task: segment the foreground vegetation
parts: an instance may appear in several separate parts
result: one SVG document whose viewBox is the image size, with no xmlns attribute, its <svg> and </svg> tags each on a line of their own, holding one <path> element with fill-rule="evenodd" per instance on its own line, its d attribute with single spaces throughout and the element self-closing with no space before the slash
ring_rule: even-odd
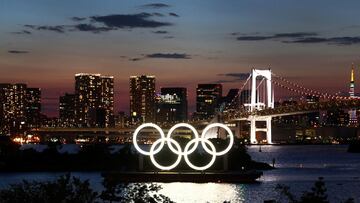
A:
<svg viewBox="0 0 360 203">
<path fill-rule="evenodd" d="M 103 184 L 104 189 L 101 193 L 96 192 L 91 188 L 88 180 L 83 181 L 75 177 L 72 177 L 68 174 L 58 178 L 56 181 L 47 181 L 43 182 L 35 181 L 30 182 L 25 180 L 21 183 L 11 185 L 7 188 L 0 190 L 0 202 L 5 203 L 86 203 L 107 202 L 111 203 L 115 202 L 124 203 L 130 202 L 139 203 L 152 203 L 159 202 L 168 203 L 173 202 L 167 197 L 156 193 L 162 188 L 154 184 L 117 184 L 104 180 Z"/>
<path fill-rule="evenodd" d="M 282 184 L 277 185 L 276 189 L 280 194 L 280 199 L 282 199 L 282 201 L 278 200 L 278 201 L 273 200 L 268 202 L 279 202 L 300 203 L 329 203 L 326 186 L 323 178 L 319 176 L 319 179 L 315 182 L 313 187 L 311 187 L 310 191 L 304 191 L 300 197 L 298 197 L 290 191 L 290 187 L 286 185 L 280 185 Z M 354 203 L 354 199 L 352 198 L 348 198 L 348 199 L 343 202 L 345 203 Z"/>
</svg>

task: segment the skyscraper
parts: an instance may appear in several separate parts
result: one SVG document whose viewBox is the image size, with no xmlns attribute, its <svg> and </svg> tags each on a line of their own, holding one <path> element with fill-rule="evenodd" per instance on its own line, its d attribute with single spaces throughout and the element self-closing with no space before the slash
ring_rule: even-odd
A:
<svg viewBox="0 0 360 203">
<path fill-rule="evenodd" d="M 9 135 L 17 133 L 23 133 L 26 129 L 27 125 L 26 120 L 26 94 L 27 84 L 0 84 L 0 134 Z"/>
<path fill-rule="evenodd" d="M 113 114 L 114 106 L 114 81 L 113 76 L 103 76 L 99 74 L 80 73 L 75 75 L 75 120 L 78 125 L 82 127 L 107 127 L 114 126 L 114 112 Z"/>
<path fill-rule="evenodd" d="M 130 113 L 131 119 L 133 123 L 142 122 L 155 122 L 155 76 L 140 75 L 142 76 L 130 76 Z"/>
<path fill-rule="evenodd" d="M 26 109 L 26 118 L 28 127 L 37 128 L 39 128 L 41 124 L 41 89 L 39 88 L 27 88 L 26 91 L 26 104 L 27 102 Z"/>
<path fill-rule="evenodd" d="M 65 95 L 60 97 L 59 100 L 59 113 L 60 125 L 64 127 L 75 127 L 75 98 L 76 98 L 75 94 L 70 94 L 66 93 Z"/>
<path fill-rule="evenodd" d="M 355 89 L 354 72 L 354 64 L 352 64 L 351 73 L 350 83 L 350 87 L 349 94 L 350 98 L 355 98 Z M 358 123 L 357 120 L 356 109 L 352 109 L 348 111 L 349 115 L 349 125 L 352 126 L 356 127 Z"/>
<path fill-rule="evenodd" d="M 218 108 L 219 107 L 222 96 L 222 85 L 220 84 L 198 84 L 197 90 L 196 105 L 196 110 L 195 117 L 199 119 L 206 119 L 210 118 L 214 115 Z"/>
<path fill-rule="evenodd" d="M 114 80 L 113 76 L 101 76 L 101 98 L 100 107 L 102 110 L 104 114 L 103 115 L 99 114 L 97 115 L 97 119 L 100 124 L 100 126 L 111 127 L 109 126 L 113 127 L 115 126 L 114 105 Z"/>
<path fill-rule="evenodd" d="M 186 88 L 176 87 L 168 87 L 166 88 L 161 88 L 161 94 L 157 97 L 156 106 L 156 121 L 160 123 L 170 123 L 183 122 L 187 121 L 187 92 Z"/>
</svg>

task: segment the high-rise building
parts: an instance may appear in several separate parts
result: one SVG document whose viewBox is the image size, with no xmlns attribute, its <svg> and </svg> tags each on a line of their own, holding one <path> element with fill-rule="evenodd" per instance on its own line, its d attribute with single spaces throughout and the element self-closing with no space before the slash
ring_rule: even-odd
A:
<svg viewBox="0 0 360 203">
<path fill-rule="evenodd" d="M 355 89 L 354 72 L 354 64 L 352 64 L 351 74 L 350 83 L 350 87 L 349 94 L 350 98 L 355 98 Z M 352 109 L 348 111 L 349 117 L 349 125 L 354 127 L 358 125 L 357 117 L 356 113 L 356 109 Z"/>
<path fill-rule="evenodd" d="M 59 100 L 59 113 L 60 125 L 64 127 L 75 127 L 75 98 L 76 98 L 75 94 L 70 94 L 66 93 L 65 95 L 60 97 Z"/>
<path fill-rule="evenodd" d="M 114 126 L 114 81 L 113 76 L 103 76 L 99 74 L 80 73 L 75 75 L 75 118 L 76 124 L 82 127 L 109 127 Z"/>
<path fill-rule="evenodd" d="M 156 106 L 156 119 L 158 123 L 170 123 L 183 122 L 187 121 L 187 92 L 186 88 L 178 87 L 168 87 L 166 88 L 161 88 L 161 94 L 157 97 Z"/>
<path fill-rule="evenodd" d="M 27 88 L 26 91 L 26 104 L 27 102 L 26 109 L 26 118 L 28 127 L 35 128 L 39 128 L 41 124 L 41 89 L 39 88 Z"/>
<path fill-rule="evenodd" d="M 27 125 L 26 120 L 26 114 L 27 110 L 26 105 L 26 94 L 27 84 L 0 84 L 0 134 L 7 135 L 18 133 L 23 133 L 26 129 Z"/>
<path fill-rule="evenodd" d="M 133 123 L 144 122 L 155 122 L 155 76 L 140 75 L 142 76 L 131 76 L 130 79 L 130 116 Z"/>
<path fill-rule="evenodd" d="M 214 115 L 218 108 L 219 107 L 222 96 L 222 85 L 220 84 L 198 84 L 197 90 L 196 105 L 196 112 L 195 117 L 198 119 L 206 119 L 210 118 Z"/>
<path fill-rule="evenodd" d="M 103 118 L 102 118 L 99 120 L 103 119 L 105 124 L 105 126 L 109 126 L 113 127 L 115 126 L 114 109 L 114 77 L 112 76 L 102 76 L 101 79 L 102 88 L 101 95 L 102 100 L 101 103 L 101 108 L 104 109 L 105 114 Z"/>
</svg>

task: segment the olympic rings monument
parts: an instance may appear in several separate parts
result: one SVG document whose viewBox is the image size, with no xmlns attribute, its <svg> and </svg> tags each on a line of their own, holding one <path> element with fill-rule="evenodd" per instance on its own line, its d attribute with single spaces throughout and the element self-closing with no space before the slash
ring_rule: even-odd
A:
<svg viewBox="0 0 360 203">
<path fill-rule="evenodd" d="M 154 166 L 162 170 L 170 170 L 176 167 L 180 162 L 183 156 L 188 166 L 193 169 L 199 171 L 203 171 L 209 168 L 213 165 L 215 161 L 217 156 L 222 156 L 229 152 L 234 142 L 234 136 L 230 128 L 225 125 L 221 123 L 214 123 L 210 124 L 204 128 L 200 137 L 196 129 L 192 125 L 185 123 L 179 123 L 170 128 L 166 136 L 163 131 L 158 125 L 151 123 L 144 123 L 138 127 L 135 131 L 133 135 L 133 144 L 136 149 L 139 153 L 143 155 L 150 156 L 150 159 Z M 223 151 L 217 152 L 215 147 L 206 137 L 206 135 L 210 129 L 214 128 L 219 127 L 225 129 L 229 136 L 230 140 L 229 144 Z M 137 142 L 138 135 L 142 129 L 147 127 L 151 127 L 156 129 L 160 134 L 160 139 L 156 140 L 151 146 L 150 151 L 145 151 L 140 148 Z M 189 160 L 188 156 L 196 150 L 199 144 L 200 142 L 204 150 L 212 156 L 210 162 L 204 166 L 196 166 Z M 182 150 L 178 142 L 171 138 L 172 134 L 176 129 L 181 127 L 184 127 L 190 129 L 194 135 L 194 138 L 186 144 L 184 150 Z M 155 160 L 154 155 L 160 152 L 164 148 L 165 142 L 171 151 L 178 156 L 175 162 L 168 166 L 162 166 Z M 210 146 L 210 149 L 207 147 Z"/>
<path fill-rule="evenodd" d="M 179 123 L 170 128 L 166 136 L 163 130 L 158 125 L 151 123 L 146 123 L 141 125 L 134 131 L 133 138 L 133 145 L 139 154 L 139 166 L 142 159 L 140 157 L 149 156 L 152 164 L 161 171 L 144 171 L 141 169 L 138 171 L 116 171 L 103 173 L 103 177 L 120 182 L 174 182 L 188 182 L 203 183 L 212 182 L 241 183 L 254 182 L 264 174 L 260 171 L 229 171 L 226 169 L 222 171 L 205 171 L 213 165 L 218 156 L 226 156 L 233 146 L 234 142 L 234 136 L 231 130 L 226 125 L 219 123 L 214 123 L 210 124 L 204 128 L 200 136 L 197 130 L 192 125 L 185 123 Z M 215 147 L 206 136 L 213 128 L 222 128 L 227 132 L 229 139 L 229 144 L 223 151 L 217 151 Z M 141 149 L 137 141 L 139 135 L 144 128 L 153 128 L 160 133 L 160 138 L 153 143 L 148 151 Z M 189 159 L 189 155 L 193 153 L 200 144 L 205 152 L 211 155 L 211 158 L 210 162 L 202 166 L 198 166 L 192 163 Z M 178 142 L 171 137 L 177 128 L 187 128 L 191 130 L 194 136 L 185 146 L 183 151 Z M 162 150 L 166 143 L 171 152 L 177 155 L 175 162 L 165 166 L 160 164 L 156 161 L 154 156 Z M 178 166 L 182 158 L 193 171 L 170 171 Z"/>
</svg>

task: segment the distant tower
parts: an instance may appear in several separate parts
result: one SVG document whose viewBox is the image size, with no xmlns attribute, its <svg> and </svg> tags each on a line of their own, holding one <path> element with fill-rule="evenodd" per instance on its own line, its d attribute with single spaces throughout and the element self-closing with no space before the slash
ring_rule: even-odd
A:
<svg viewBox="0 0 360 203">
<path fill-rule="evenodd" d="M 352 64 L 351 72 L 350 87 L 349 94 L 350 98 L 354 98 L 355 96 L 355 92 L 354 87 L 355 89 L 354 74 L 354 64 Z"/>
<path fill-rule="evenodd" d="M 355 94 L 355 90 L 354 73 L 354 64 L 352 64 L 351 72 L 350 87 L 349 94 L 350 98 L 354 98 L 356 97 Z M 349 114 L 349 125 L 352 126 L 357 126 L 358 122 L 357 121 L 356 109 L 352 109 L 348 112 Z"/>
</svg>

